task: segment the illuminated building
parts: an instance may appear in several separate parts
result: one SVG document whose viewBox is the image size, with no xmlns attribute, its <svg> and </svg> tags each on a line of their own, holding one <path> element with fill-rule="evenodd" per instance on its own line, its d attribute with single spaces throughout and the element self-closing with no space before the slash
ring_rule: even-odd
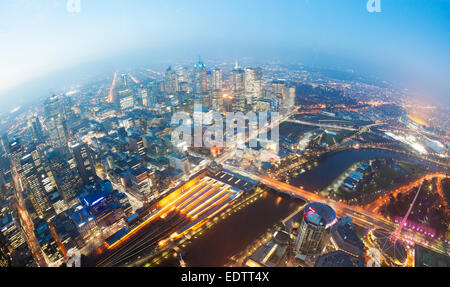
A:
<svg viewBox="0 0 450 287">
<path fill-rule="evenodd" d="M 31 201 L 36 212 L 41 219 L 51 211 L 52 207 L 48 198 L 46 194 L 45 183 L 42 179 L 46 179 L 39 154 L 35 149 L 33 152 L 29 153 L 23 157 L 20 162 L 22 167 L 22 177 L 25 181 L 24 183 L 25 187 L 31 191 L 30 196 Z"/>
<path fill-rule="evenodd" d="M 9 254 L 7 243 L 7 242 L 1 233 L 0 234 L 0 267 L 9 267 L 11 264 L 11 260 Z"/>
<path fill-rule="evenodd" d="M 120 108 L 123 110 L 129 109 L 134 107 L 134 99 L 133 95 L 127 95 L 120 98 Z"/>
<path fill-rule="evenodd" d="M 295 243 L 295 247 L 297 254 L 301 256 L 318 255 L 322 253 L 330 238 L 329 229 L 336 221 L 336 214 L 334 210 L 326 204 L 315 202 L 308 204 L 305 208 L 297 239 Z"/>
<path fill-rule="evenodd" d="M 78 232 L 79 232 L 82 239 L 86 241 L 88 239 L 95 234 L 98 230 L 99 229 L 95 220 L 93 216 L 89 214 L 86 208 L 81 205 L 77 205 L 79 206 L 74 207 L 74 209 L 70 216 L 76 227 Z"/>
<path fill-rule="evenodd" d="M 38 220 L 35 224 L 35 234 L 39 244 L 42 250 L 50 260 L 51 262 L 55 262 L 62 258 L 63 255 L 55 239 L 52 234 L 51 230 L 49 226 L 46 222 L 42 220 Z"/>
<path fill-rule="evenodd" d="M 137 153 L 141 156 L 145 156 L 146 154 L 145 146 L 144 145 L 144 141 L 142 137 L 136 136 L 129 136 L 131 137 L 127 137 L 127 139 L 129 146 L 130 150 L 131 150 Z"/>
<path fill-rule="evenodd" d="M 330 230 L 331 232 L 331 241 L 337 250 L 341 250 L 355 257 L 359 257 L 362 256 L 365 247 L 363 243 L 356 233 L 350 217 L 344 217 L 339 220 L 339 222 L 333 225 Z"/>
<path fill-rule="evenodd" d="M 46 100 L 44 108 L 47 118 L 45 122 L 48 132 L 50 144 L 56 149 L 61 149 L 65 151 L 67 147 L 67 131 L 65 120 L 65 111 L 62 100 L 58 96 L 53 96 Z"/>
<path fill-rule="evenodd" d="M 218 90 L 222 89 L 222 71 L 220 69 L 216 68 L 212 70 L 213 86 L 213 88 L 214 90 Z"/>
<path fill-rule="evenodd" d="M 37 142 L 41 142 L 44 138 L 41 124 L 38 117 L 34 117 L 29 121 L 29 125 L 31 129 L 33 139 Z"/>
<path fill-rule="evenodd" d="M 198 63 L 194 65 L 193 86 L 193 91 L 195 94 L 199 94 L 204 93 L 207 91 L 207 87 L 206 70 L 204 63 L 202 62 L 200 58 L 199 59 Z"/>
<path fill-rule="evenodd" d="M 146 89 L 142 89 L 141 91 L 142 105 L 145 107 L 150 107 L 149 102 L 150 104 L 149 100 L 148 93 Z"/>
<path fill-rule="evenodd" d="M 177 153 L 173 153 L 168 156 L 170 164 L 170 166 L 177 170 L 179 170 L 185 173 L 189 171 L 189 162 L 187 158 Z"/>
<path fill-rule="evenodd" d="M 25 242 L 25 240 L 20 224 L 19 220 L 17 217 L 16 211 L 4 214 L 4 215 L 0 220 L 0 234 L 4 239 L 8 246 L 10 252 L 16 249 Z"/>
<path fill-rule="evenodd" d="M 282 102 L 286 97 L 285 85 L 285 81 L 281 80 L 276 80 L 272 81 L 272 96 Z"/>
<path fill-rule="evenodd" d="M 77 169 L 79 173 L 84 184 L 90 184 L 95 180 L 96 176 L 94 164 L 91 153 L 89 148 L 86 144 L 82 143 L 78 143 L 71 146 L 72 153 L 75 160 Z"/>
<path fill-rule="evenodd" d="M 79 197 L 82 204 L 86 209 L 90 215 L 92 215 L 96 222 L 98 226 L 107 227 L 113 224 L 123 217 L 124 213 L 118 200 L 116 196 L 118 193 L 118 191 L 113 189 L 112 182 L 105 180 L 98 183 L 85 187 L 85 192 Z"/>
<path fill-rule="evenodd" d="M 233 99 L 232 104 L 232 108 L 234 112 L 238 112 L 239 111 L 244 112 L 245 110 L 245 86 L 244 77 L 245 73 L 244 70 L 243 70 L 238 67 L 237 67 L 231 71 L 230 78 L 231 87 Z"/>
<path fill-rule="evenodd" d="M 130 173 L 131 181 L 134 191 L 143 197 L 147 200 L 150 200 L 154 198 L 158 194 L 152 194 L 152 188 L 151 190 L 152 182 L 148 172 L 147 168 L 141 166 L 135 169 L 132 169 Z"/>
<path fill-rule="evenodd" d="M 66 204 L 70 204 L 70 201 L 77 196 L 77 192 L 80 190 L 81 181 L 78 174 L 75 170 L 71 169 L 69 164 L 67 160 L 65 160 L 64 156 L 54 151 L 49 154 L 47 158 L 49 163 L 49 166 L 53 174 L 56 183 L 56 187 L 59 193 L 63 198 Z"/>
<path fill-rule="evenodd" d="M 165 92 L 168 94 L 173 94 L 179 91 L 178 78 L 176 71 L 169 66 L 170 67 L 166 70 L 165 79 Z"/>
<path fill-rule="evenodd" d="M 245 97 L 247 105 L 253 106 L 256 100 L 262 97 L 262 69 L 260 68 L 246 68 L 244 74 Z"/>
</svg>

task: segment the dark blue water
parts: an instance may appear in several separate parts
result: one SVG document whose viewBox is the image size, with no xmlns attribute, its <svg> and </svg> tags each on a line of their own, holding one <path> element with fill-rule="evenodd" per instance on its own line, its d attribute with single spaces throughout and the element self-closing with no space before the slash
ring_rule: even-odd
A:
<svg viewBox="0 0 450 287">
<path fill-rule="evenodd" d="M 320 161 L 318 166 L 295 177 L 291 178 L 290 184 L 296 186 L 303 186 L 305 189 L 318 191 L 324 188 L 330 184 L 339 176 L 355 163 L 360 161 L 364 161 L 379 158 L 386 158 L 399 159 L 423 165 L 434 170 L 439 170 L 439 168 L 430 164 L 414 158 L 410 158 L 403 154 L 383 150 L 367 149 L 363 149 L 359 150 L 350 150 L 337 153 L 329 156 Z"/>
</svg>

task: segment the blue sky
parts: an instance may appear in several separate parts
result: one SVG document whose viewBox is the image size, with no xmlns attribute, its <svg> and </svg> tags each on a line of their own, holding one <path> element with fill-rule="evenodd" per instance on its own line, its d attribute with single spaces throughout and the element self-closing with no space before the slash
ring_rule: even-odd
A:
<svg viewBox="0 0 450 287">
<path fill-rule="evenodd" d="M 450 0 L 381 0 L 382 13 L 367 13 L 365 0 L 232 0 L 221 1 L 205 0 L 81 0 L 81 13 L 69 13 L 66 9 L 66 0 L 0 0 L 0 99 L 8 98 L 31 81 L 79 66 L 91 67 L 94 71 L 98 66 L 89 63 L 126 63 L 129 56 L 131 65 L 140 61 L 146 64 L 154 61 L 187 58 L 202 54 L 204 58 L 253 56 L 262 59 L 282 58 L 300 60 L 310 64 L 326 66 L 346 65 L 357 70 L 362 69 L 409 87 L 423 97 L 448 101 L 450 89 Z M 132 58 L 134 54 L 145 55 L 138 61 Z"/>
</svg>

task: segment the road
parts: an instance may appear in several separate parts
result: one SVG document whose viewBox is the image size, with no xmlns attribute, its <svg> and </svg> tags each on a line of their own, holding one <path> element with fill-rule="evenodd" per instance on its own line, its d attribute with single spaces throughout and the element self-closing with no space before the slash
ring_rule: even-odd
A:
<svg viewBox="0 0 450 287">
<path fill-rule="evenodd" d="M 355 224 L 365 228 L 371 228 L 369 229 L 380 228 L 392 232 L 397 228 L 396 224 L 377 213 L 366 207 L 356 206 L 352 206 L 345 203 L 326 198 L 298 187 L 293 186 L 288 184 L 266 176 L 249 173 L 238 168 L 226 167 L 230 170 L 258 181 L 267 186 L 275 190 L 300 198 L 309 202 L 322 202 L 327 204 L 335 210 L 338 216 L 351 216 Z M 403 240 L 413 241 L 440 253 L 449 254 L 448 246 L 440 240 L 427 238 L 423 233 L 409 230 L 404 232 L 401 237 Z M 427 175 L 416 181 L 395 191 L 394 193 L 405 192 L 419 185 L 422 181 L 434 178 L 442 178 L 448 175 L 438 173 Z M 384 196 L 380 199 L 379 203 L 384 201 Z M 376 204 L 371 207 L 377 211 Z"/>
<path fill-rule="evenodd" d="M 336 129 L 353 131 L 357 131 L 359 129 L 349 127 L 333 125 L 327 124 L 315 123 L 303 121 L 297 120 L 288 120 L 288 122 L 298 123 L 299 124 L 311 126 L 315 126 L 319 127 Z"/>
<path fill-rule="evenodd" d="M 26 240 L 35 260 L 36 264 L 41 267 L 45 267 L 49 266 L 49 261 L 43 252 L 35 235 L 34 230 L 34 225 L 32 220 L 28 212 L 22 195 L 23 189 L 22 183 L 15 167 L 13 167 L 12 170 L 13 179 L 15 187 L 16 208 L 17 208 L 21 225 L 24 230 L 24 234 L 26 238 Z"/>
</svg>

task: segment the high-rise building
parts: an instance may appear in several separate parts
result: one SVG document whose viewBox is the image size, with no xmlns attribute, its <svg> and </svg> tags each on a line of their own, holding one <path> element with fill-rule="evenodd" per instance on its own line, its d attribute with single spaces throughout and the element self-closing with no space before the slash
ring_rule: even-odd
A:
<svg viewBox="0 0 450 287">
<path fill-rule="evenodd" d="M 29 128 L 30 126 L 32 136 L 34 141 L 37 142 L 41 142 L 43 139 L 43 134 L 42 127 L 40 121 L 38 117 L 33 117 L 29 122 Z"/>
<path fill-rule="evenodd" d="M 165 92 L 168 94 L 174 94 L 179 91 L 178 78 L 178 76 L 175 70 L 174 70 L 170 65 L 166 71 L 165 78 Z"/>
<path fill-rule="evenodd" d="M 289 87 L 286 87 L 285 90 L 285 98 L 284 100 L 280 100 L 281 102 L 281 106 L 280 106 L 282 114 L 286 114 L 293 110 L 295 105 L 295 87 L 293 86 Z"/>
<path fill-rule="evenodd" d="M 64 155 L 57 152 L 58 151 L 53 151 L 47 157 L 50 169 L 54 177 L 56 183 L 56 187 L 59 193 L 64 200 L 66 204 L 69 204 L 73 198 L 77 196 L 81 186 L 81 181 L 77 171 L 70 168 L 70 166 Z"/>
<path fill-rule="evenodd" d="M 75 160 L 77 169 L 84 184 L 90 184 L 94 182 L 96 176 L 94 164 L 90 149 L 85 143 L 77 143 L 73 145 L 72 144 L 71 148 L 74 160 Z"/>
<path fill-rule="evenodd" d="M 0 267 L 9 267 L 11 264 L 11 260 L 9 254 L 7 243 L 6 239 L 5 239 L 1 233 L 0 234 Z"/>
<path fill-rule="evenodd" d="M 283 80 L 276 80 L 272 81 L 272 97 L 276 98 L 277 99 L 281 102 L 283 102 L 286 97 L 285 81 Z"/>
<path fill-rule="evenodd" d="M 329 228 L 336 222 L 336 213 L 331 207 L 322 203 L 314 202 L 309 204 L 305 207 L 302 220 L 299 228 L 299 232 L 295 244 L 296 253 L 301 256 L 320 255 L 324 250 L 329 240 L 330 236 Z"/>
<path fill-rule="evenodd" d="M 244 77 L 245 95 L 247 105 L 252 106 L 253 106 L 256 100 L 261 98 L 262 96 L 262 69 L 260 68 L 246 68 L 245 71 Z"/>
<path fill-rule="evenodd" d="M 222 73 L 220 69 L 216 68 L 212 70 L 213 85 L 213 89 L 216 90 L 221 90 L 222 88 Z"/>
<path fill-rule="evenodd" d="M 243 112 L 245 111 L 245 86 L 244 77 L 245 73 L 244 70 L 243 70 L 238 67 L 237 67 L 231 71 L 230 78 L 231 87 L 233 99 L 233 111 L 236 112 L 240 111 Z"/>
<path fill-rule="evenodd" d="M 146 89 L 142 89 L 141 91 L 142 105 L 142 106 L 146 107 L 150 107 L 149 102 L 149 98 L 148 93 Z"/>
<path fill-rule="evenodd" d="M 120 108 L 123 110 L 129 109 L 133 108 L 135 104 L 135 100 L 133 95 L 129 93 L 126 94 L 128 95 L 123 95 L 120 99 Z"/>
<path fill-rule="evenodd" d="M 198 63 L 194 65 L 193 82 L 193 92 L 196 94 L 206 93 L 207 89 L 206 68 L 204 63 L 202 62 L 200 58 L 199 59 Z"/>
<path fill-rule="evenodd" d="M 41 218 L 47 216 L 51 211 L 52 207 L 50 203 L 48 196 L 47 198 L 46 185 L 48 184 L 46 175 L 42 163 L 38 150 L 33 150 L 32 152 L 25 155 L 20 161 L 22 169 L 22 178 L 24 181 L 23 185 L 26 189 L 30 191 L 30 199 L 37 214 Z"/>
<path fill-rule="evenodd" d="M 67 148 L 68 137 L 67 132 L 65 112 L 65 107 L 64 102 L 61 98 L 56 96 L 52 96 L 45 101 L 44 105 L 44 109 L 47 117 L 45 123 L 46 128 L 48 133 L 50 145 L 56 149 L 60 149 L 65 151 Z"/>
</svg>

